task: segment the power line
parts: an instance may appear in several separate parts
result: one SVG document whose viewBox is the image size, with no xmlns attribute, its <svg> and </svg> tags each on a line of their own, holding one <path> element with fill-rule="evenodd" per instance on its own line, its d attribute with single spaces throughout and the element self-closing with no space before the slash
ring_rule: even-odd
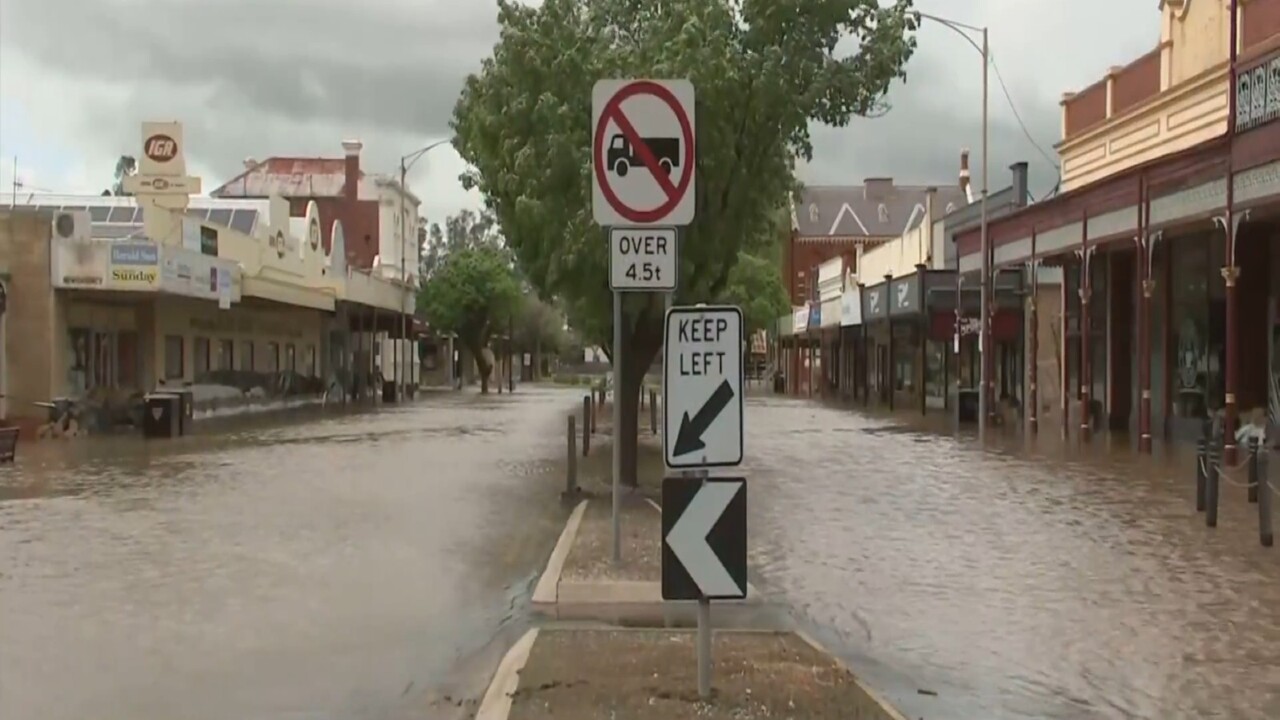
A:
<svg viewBox="0 0 1280 720">
<path fill-rule="evenodd" d="M 1061 183 L 1061 167 L 1058 161 L 1046 151 L 1041 144 L 1036 141 L 1022 117 L 1014 101 L 992 53 L 988 52 L 989 60 L 996 76 L 997 82 L 1000 87 L 1009 107 L 1026 138 L 1037 151 L 1057 172 L 1057 179 L 1053 188 L 1041 200 L 1047 199 L 1056 195 Z"/>
</svg>

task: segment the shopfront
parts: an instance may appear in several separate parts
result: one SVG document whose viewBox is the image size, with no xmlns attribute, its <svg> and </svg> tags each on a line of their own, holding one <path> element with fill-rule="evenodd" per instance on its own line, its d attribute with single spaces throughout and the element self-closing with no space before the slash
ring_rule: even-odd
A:
<svg viewBox="0 0 1280 720">
<path fill-rule="evenodd" d="M 867 391 L 863 399 L 865 404 L 879 404 L 892 408 L 893 398 L 893 379 L 891 353 L 892 330 L 888 310 L 888 280 L 862 289 L 862 317 L 864 333 L 863 351 L 864 385 Z"/>
<path fill-rule="evenodd" d="M 840 338 L 841 378 L 841 399 L 855 400 L 866 390 L 861 385 L 864 352 L 862 334 L 862 306 L 860 289 L 856 287 L 844 290 L 841 296 Z"/>
</svg>

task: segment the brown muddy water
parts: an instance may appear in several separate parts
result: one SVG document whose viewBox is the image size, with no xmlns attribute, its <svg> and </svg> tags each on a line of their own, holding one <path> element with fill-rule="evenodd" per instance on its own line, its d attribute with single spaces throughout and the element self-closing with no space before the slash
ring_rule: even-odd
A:
<svg viewBox="0 0 1280 720">
<path fill-rule="evenodd" d="M 364 412 L 316 411 L 203 426 L 194 437 L 148 443 L 133 437 L 22 445 L 17 466 L 0 467 L 0 719 L 9 720 L 82 720 L 86 718 L 281 719 L 432 717 L 424 703 L 432 685 L 503 629 L 521 623 L 531 584 L 560 532 L 565 514 L 559 507 L 564 417 L 581 395 L 577 391 L 528 387 L 510 396 L 438 393 L 402 407 Z"/>
<path fill-rule="evenodd" d="M 900 426 L 893 421 L 800 401 L 766 398 L 749 402 L 746 473 L 751 482 L 751 559 L 763 592 L 780 595 L 865 677 L 915 719 L 979 720 L 1061 718 L 1227 718 L 1243 720 L 1280 718 L 1280 549 L 1259 547 L 1255 506 L 1246 504 L 1244 489 L 1226 487 L 1218 529 L 1207 529 L 1193 505 L 1193 471 L 1190 457 L 1145 459 L 1097 440 L 1087 455 L 1047 438 L 1027 452 L 1011 441 L 982 453 L 972 438 L 955 438 Z M 1273 484 L 1280 485 L 1280 463 L 1273 463 Z"/>
</svg>

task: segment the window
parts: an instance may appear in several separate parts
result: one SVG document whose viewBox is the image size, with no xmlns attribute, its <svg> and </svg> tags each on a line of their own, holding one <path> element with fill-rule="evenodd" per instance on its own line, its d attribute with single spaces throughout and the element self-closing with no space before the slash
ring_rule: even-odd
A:
<svg viewBox="0 0 1280 720">
<path fill-rule="evenodd" d="M 266 364 L 265 371 L 271 373 L 279 372 L 280 366 L 279 343 L 270 341 L 267 345 L 267 354 L 265 360 Z"/>
<path fill-rule="evenodd" d="M 818 222 L 819 218 L 819 212 L 818 207 L 815 203 L 811 203 L 808 208 L 809 218 L 810 222 L 814 223 Z"/>
<path fill-rule="evenodd" d="M 194 341 L 194 353 L 193 360 L 194 364 L 193 373 L 194 378 L 199 379 L 206 375 L 210 369 L 210 350 L 211 348 L 209 339 L 204 337 L 197 337 Z"/>
<path fill-rule="evenodd" d="M 184 352 L 184 337 L 179 335 L 166 335 L 165 340 L 164 375 L 165 380 L 181 380 L 184 376 L 185 363 Z"/>
<path fill-rule="evenodd" d="M 320 373 L 316 363 L 317 359 L 316 346 L 310 343 L 306 348 L 305 365 L 305 374 L 311 377 L 319 377 Z"/>
<path fill-rule="evenodd" d="M 245 340 L 241 342 L 240 352 L 238 360 L 238 369 L 245 371 L 253 371 L 256 369 L 254 365 L 254 342 L 249 340 Z"/>
<path fill-rule="evenodd" d="M 878 205 L 878 214 L 880 222 L 889 222 L 889 213 L 887 207 L 883 204 Z"/>
<path fill-rule="evenodd" d="M 285 354 L 285 364 L 284 369 L 293 372 L 297 372 L 296 361 L 296 352 L 294 344 L 290 343 L 286 345 Z"/>
<path fill-rule="evenodd" d="M 229 370 L 233 369 L 234 341 L 227 339 L 218 341 L 217 370 Z"/>
</svg>

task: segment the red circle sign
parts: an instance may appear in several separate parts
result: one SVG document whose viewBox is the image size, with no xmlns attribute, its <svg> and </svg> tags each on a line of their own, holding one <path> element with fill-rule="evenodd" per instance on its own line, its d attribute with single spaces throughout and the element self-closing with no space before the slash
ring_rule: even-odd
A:
<svg viewBox="0 0 1280 720">
<path fill-rule="evenodd" d="M 654 223 L 662 221 L 680 204 L 690 185 L 694 171 L 694 138 L 691 123 L 676 97 L 665 87 L 653 81 L 637 81 L 623 87 L 608 100 L 602 111 L 596 128 L 593 144 L 593 164 L 597 182 L 604 197 L 614 211 L 631 222 L 640 223 Z M 679 124 L 683 148 L 682 159 L 684 170 L 678 184 L 672 184 L 654 154 L 621 110 L 621 102 L 638 95 L 650 95 L 660 100 L 670 108 Z M 625 204 L 609 184 L 606 156 L 606 129 L 611 121 L 616 124 L 642 163 L 659 185 L 667 199 L 657 207 L 647 210 L 632 208 Z"/>
</svg>

